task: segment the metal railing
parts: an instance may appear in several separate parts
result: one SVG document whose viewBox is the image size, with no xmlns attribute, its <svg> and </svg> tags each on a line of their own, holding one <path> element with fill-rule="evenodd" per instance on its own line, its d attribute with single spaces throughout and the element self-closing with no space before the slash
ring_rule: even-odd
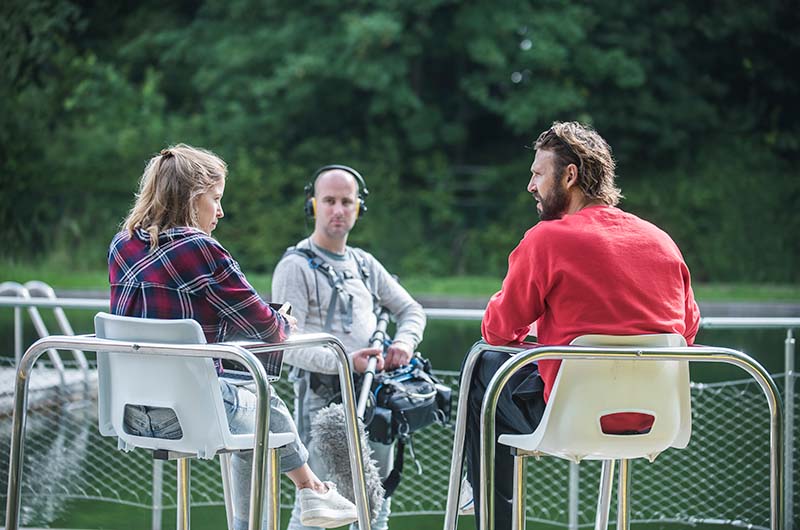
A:
<svg viewBox="0 0 800 530">
<path fill-rule="evenodd" d="M 785 479 L 784 494 L 784 519 L 789 529 L 794 516 L 794 493 L 795 489 L 794 460 L 796 437 L 794 432 L 796 409 L 796 394 L 794 381 L 797 376 L 795 367 L 796 343 L 793 330 L 800 328 L 800 317 L 758 318 L 736 317 L 703 317 L 700 324 L 701 329 L 726 329 L 731 330 L 760 329 L 782 329 L 786 331 L 786 337 L 784 343 L 784 378 L 785 384 L 783 426 L 784 451 L 782 457 L 783 475 Z M 17 296 L 0 296 L 0 307 L 14 308 L 14 341 L 15 357 L 19 360 L 23 347 L 22 340 L 23 308 L 61 308 L 87 310 L 109 310 L 109 300 L 103 299 L 64 298 L 55 300 L 40 298 L 36 299 Z M 483 310 L 470 309 L 426 308 L 426 315 L 432 320 L 465 320 L 476 321 L 482 318 Z M 579 526 L 573 512 L 573 503 L 570 503 L 569 529 L 574 530 Z M 14 282 L 5 282 L 0 285 L 0 294 L 14 292 Z M 577 481 L 577 473 L 573 479 Z"/>
<path fill-rule="evenodd" d="M 214 357 L 241 362 L 253 376 L 258 402 L 255 431 L 250 511 L 250 529 L 257 529 L 261 527 L 267 469 L 268 424 L 269 418 L 269 387 L 264 367 L 252 351 L 232 343 L 198 344 L 162 344 L 99 339 L 91 335 L 75 336 L 51 336 L 38 340 L 26 352 L 18 363 L 15 382 L 13 422 L 10 449 L 6 514 L 6 530 L 19 529 L 24 455 L 24 436 L 27 417 L 28 385 L 32 368 L 41 355 L 47 350 L 76 348 L 88 351 L 134 353 L 142 355 L 167 355 L 187 357 Z M 282 343 L 259 346 L 261 352 L 316 346 L 329 347 L 337 356 L 347 438 L 350 449 L 350 462 L 358 517 L 360 528 L 370 529 L 369 511 L 364 479 L 361 440 L 357 432 L 355 400 L 349 358 L 339 340 L 328 334 L 295 335 Z M 274 511 L 269 517 L 277 517 Z"/>
<path fill-rule="evenodd" d="M 16 282 L 6 282 L 0 283 L 0 294 L 12 293 L 16 295 L 16 299 L 20 299 L 36 303 L 26 305 L 29 316 L 40 338 L 51 335 L 38 309 L 42 306 L 43 298 L 52 302 L 57 300 L 54 290 L 49 285 L 39 281 L 29 281 L 23 285 Z M 22 353 L 23 322 L 21 309 L 24 305 L 16 305 L 14 309 L 14 326 L 15 360 L 19 364 Z M 69 335 L 75 334 L 61 306 L 55 304 L 52 308 L 62 334 Z M 54 349 L 50 349 L 47 354 L 59 376 L 61 386 L 66 385 L 64 366 L 60 354 Z M 87 361 L 82 351 L 73 349 L 72 353 L 83 375 L 84 381 L 89 381 L 89 373 Z"/>
<path fill-rule="evenodd" d="M 528 349 L 516 348 L 515 354 L 495 373 L 486 390 L 481 411 L 481 484 L 475 487 L 481 487 L 481 528 L 493 530 L 494 497 L 493 492 L 494 476 L 495 426 L 496 408 L 500 392 L 514 373 L 523 366 L 541 360 L 585 359 L 712 362 L 732 364 L 748 372 L 758 383 L 767 398 L 770 414 L 770 529 L 791 528 L 791 520 L 784 519 L 783 477 L 781 439 L 783 435 L 780 397 L 774 382 L 767 372 L 749 356 L 731 349 L 707 347 L 660 348 L 644 347 L 615 347 L 543 346 Z M 461 457 L 459 453 L 463 453 L 464 428 L 457 428 L 466 422 L 466 414 L 460 406 L 455 438 L 445 530 L 455 529 L 456 498 L 460 476 Z M 483 351 L 495 347 L 479 343 L 470 353 L 465 365 L 464 380 L 468 380 L 477 359 Z M 462 386 L 460 395 L 466 402 L 468 390 Z M 621 516 L 620 522 L 627 519 Z"/>
</svg>

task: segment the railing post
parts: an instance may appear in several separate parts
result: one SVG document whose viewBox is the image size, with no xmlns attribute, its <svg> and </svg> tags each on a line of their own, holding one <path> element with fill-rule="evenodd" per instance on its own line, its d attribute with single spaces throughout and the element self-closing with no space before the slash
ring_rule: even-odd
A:
<svg viewBox="0 0 800 530">
<path fill-rule="evenodd" d="M 24 286 L 33 297 L 40 297 L 52 300 L 59 300 L 54 290 L 51 286 L 44 282 L 36 280 L 32 280 L 25 283 Z M 71 336 L 75 334 L 73 329 L 62 307 L 53 307 L 53 313 L 60 328 L 63 334 Z M 87 361 L 83 352 L 79 350 L 73 350 L 73 357 L 78 364 L 84 376 L 84 381 L 89 381 L 89 370 Z"/>
<path fill-rule="evenodd" d="M 19 365 L 20 360 L 22 356 L 23 330 L 22 307 L 14 307 L 14 344 L 15 366 Z"/>
<path fill-rule="evenodd" d="M 785 343 L 785 381 L 784 438 L 785 442 L 784 453 L 784 478 L 785 482 L 784 499 L 785 510 L 784 529 L 789 530 L 793 529 L 793 502 L 794 476 L 793 472 L 794 466 L 793 458 L 794 442 L 794 412 L 795 390 L 794 386 L 795 372 L 795 340 L 793 336 L 793 330 L 789 327 Z"/>
<path fill-rule="evenodd" d="M 13 306 L 14 322 L 14 350 L 15 366 L 18 366 L 23 354 L 23 329 L 22 306 L 16 304 L 18 299 L 24 299 L 27 292 L 24 286 L 17 282 L 10 281 L 0 282 L 0 295 L 10 294 L 14 295 L 8 299 L 14 302 Z"/>
</svg>

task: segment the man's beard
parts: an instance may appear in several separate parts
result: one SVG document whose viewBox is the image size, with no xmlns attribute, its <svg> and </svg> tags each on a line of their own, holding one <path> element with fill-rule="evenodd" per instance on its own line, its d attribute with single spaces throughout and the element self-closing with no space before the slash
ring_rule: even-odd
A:
<svg viewBox="0 0 800 530">
<path fill-rule="evenodd" d="M 551 220 L 560 219 L 565 214 L 568 203 L 568 196 L 566 188 L 563 185 L 563 179 L 558 181 L 547 198 L 540 197 L 541 212 L 539 214 L 541 220 Z"/>
</svg>

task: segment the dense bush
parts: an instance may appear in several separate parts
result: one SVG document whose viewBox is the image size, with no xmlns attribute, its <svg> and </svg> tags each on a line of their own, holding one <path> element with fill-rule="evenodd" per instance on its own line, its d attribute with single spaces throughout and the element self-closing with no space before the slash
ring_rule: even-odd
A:
<svg viewBox="0 0 800 530">
<path fill-rule="evenodd" d="M 465 2 L 430 0 L 343 3 L 337 0 L 255 2 L 247 0 L 163 3 L 146 0 L 131 4 L 52 0 L 29 2 L 10 0 L 0 6 L 0 172 L 0 243 L 4 255 L 21 261 L 46 259 L 66 267 L 102 268 L 107 242 L 128 210 L 145 160 L 165 145 L 181 141 L 210 148 L 229 161 L 230 176 L 225 198 L 226 220 L 215 233 L 249 271 L 270 271 L 285 247 L 309 232 L 302 215 L 302 188 L 315 167 L 332 162 L 354 165 L 364 174 L 370 189 L 369 210 L 351 240 L 372 250 L 401 274 L 503 273 L 508 252 L 537 217 L 525 189 L 532 153 L 524 149 L 553 119 L 590 121 L 614 146 L 626 207 L 666 228 L 682 247 L 696 278 L 707 281 L 798 281 L 800 183 L 794 175 L 800 149 L 796 74 L 798 11 L 786 1 L 697 3 L 686 0 L 671 2 Z"/>
</svg>

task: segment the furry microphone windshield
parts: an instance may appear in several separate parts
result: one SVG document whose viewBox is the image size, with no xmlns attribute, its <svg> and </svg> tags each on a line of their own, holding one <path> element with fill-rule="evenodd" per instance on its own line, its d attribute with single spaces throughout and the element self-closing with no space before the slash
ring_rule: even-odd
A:
<svg viewBox="0 0 800 530">
<path fill-rule="evenodd" d="M 311 438 L 308 451 L 314 452 L 317 461 L 323 463 L 324 471 L 320 475 L 336 484 L 339 492 L 351 502 L 355 502 L 350 461 L 350 448 L 347 442 L 343 404 L 335 403 L 320 410 L 311 421 Z M 371 457 L 372 452 L 363 423 L 358 419 L 358 432 L 361 442 L 365 483 L 370 508 L 371 520 L 375 520 L 382 504 L 385 492 L 376 462 Z"/>
</svg>

